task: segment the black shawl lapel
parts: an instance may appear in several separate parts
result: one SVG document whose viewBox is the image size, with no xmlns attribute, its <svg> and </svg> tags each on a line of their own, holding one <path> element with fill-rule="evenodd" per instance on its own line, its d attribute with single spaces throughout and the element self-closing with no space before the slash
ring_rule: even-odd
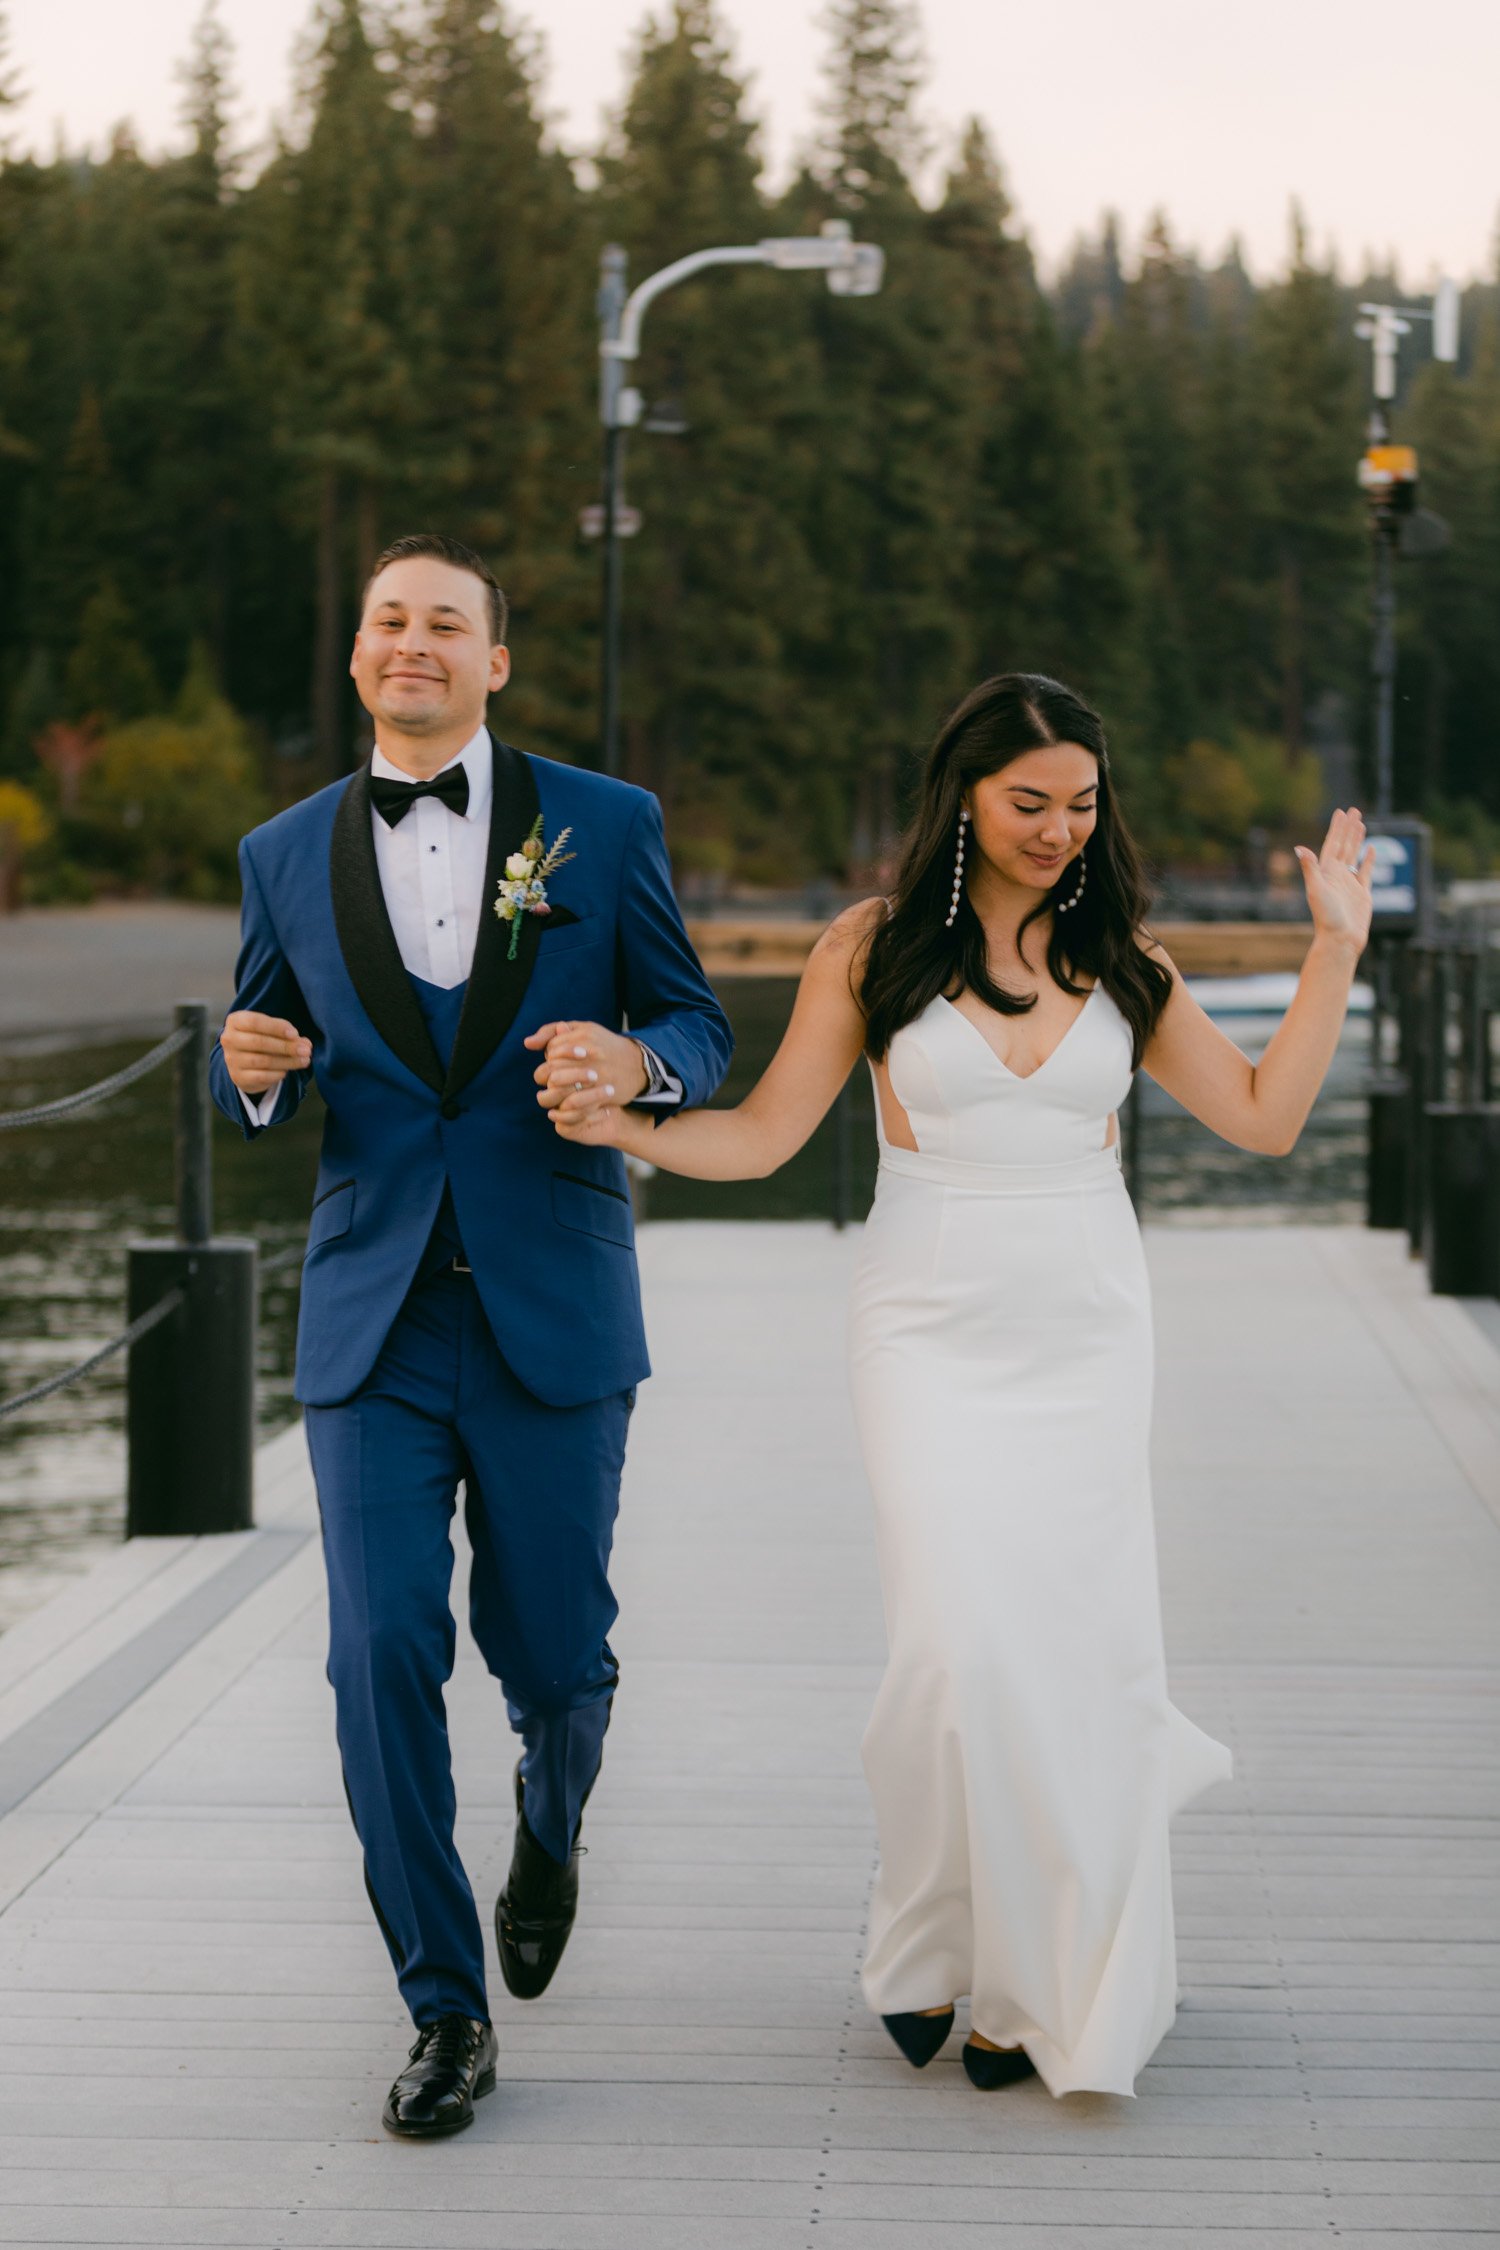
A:
<svg viewBox="0 0 1500 2250">
<path fill-rule="evenodd" d="M 515 960 L 508 958 L 512 928 L 495 914 L 494 905 L 506 858 L 524 844 L 541 808 L 533 771 L 524 755 L 492 735 L 493 784 L 489 846 L 475 952 L 443 1093 L 450 1098 L 468 1084 L 484 1066 L 516 1016 L 533 970 L 541 932 L 538 916 L 522 915 Z"/>
<path fill-rule="evenodd" d="M 368 763 L 350 778 L 336 809 L 330 849 L 330 877 L 334 917 L 342 956 L 357 994 L 375 1028 L 400 1061 L 435 1092 L 443 1091 L 444 1075 L 415 992 L 402 961 L 383 896 L 372 834 Z"/>
</svg>

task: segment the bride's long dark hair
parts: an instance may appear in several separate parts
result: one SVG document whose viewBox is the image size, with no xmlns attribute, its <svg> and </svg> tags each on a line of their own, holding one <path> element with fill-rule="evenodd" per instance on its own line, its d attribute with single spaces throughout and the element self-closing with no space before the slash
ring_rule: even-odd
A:
<svg viewBox="0 0 1500 2250">
<path fill-rule="evenodd" d="M 953 927 L 946 927 L 962 802 L 969 789 L 1029 750 L 1065 743 L 1079 745 L 1099 761 L 1097 820 L 1085 849 L 1087 879 L 1076 907 L 1053 915 L 1046 966 L 1060 988 L 1082 997 L 1078 976 L 1101 983 L 1129 1023 L 1137 1067 L 1171 991 L 1171 975 L 1138 942 L 1150 900 L 1140 856 L 1114 800 L 1104 728 L 1098 714 L 1070 689 L 1040 674 L 1009 673 L 986 680 L 970 692 L 947 719 L 928 756 L 918 808 L 904 844 L 889 916 L 875 931 L 865 951 L 859 996 L 866 1020 L 866 1053 L 882 1059 L 896 1031 L 922 1013 L 941 992 L 952 996 L 966 987 L 997 1012 L 1014 1017 L 1032 1009 L 1036 996 L 1007 992 L 990 974 L 984 929 L 964 890 Z M 1018 946 L 1032 923 L 1072 895 L 1079 881 L 1075 858 L 1019 924 Z"/>
</svg>

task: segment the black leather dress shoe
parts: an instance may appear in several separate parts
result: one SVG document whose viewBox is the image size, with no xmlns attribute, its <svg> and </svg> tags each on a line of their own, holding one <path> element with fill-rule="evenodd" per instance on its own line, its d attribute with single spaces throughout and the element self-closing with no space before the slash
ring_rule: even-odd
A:
<svg viewBox="0 0 1500 2250">
<path fill-rule="evenodd" d="M 460 2131 L 473 2122 L 474 2101 L 495 2089 L 497 2042 L 490 2024 L 452 2013 L 419 2030 L 406 2067 L 392 2084 L 382 2115 L 383 2126 L 393 2134 L 409 2137 L 440 2137 Z"/>
<path fill-rule="evenodd" d="M 942 2048 L 954 2025 L 955 2011 L 951 2008 L 940 2015 L 930 2015 L 921 2011 L 882 2015 L 883 2025 L 909 2063 L 916 2069 L 924 2068 Z"/>
<path fill-rule="evenodd" d="M 495 1908 L 495 1927 L 501 1972 L 508 1990 L 519 1999 L 533 1999 L 545 1992 L 564 1952 L 576 1916 L 581 1848 L 576 1839 L 567 1863 L 555 1861 L 531 1833 L 524 1811 L 524 1788 L 518 1763 L 515 1775 L 517 1818 L 512 1864 Z"/>
</svg>

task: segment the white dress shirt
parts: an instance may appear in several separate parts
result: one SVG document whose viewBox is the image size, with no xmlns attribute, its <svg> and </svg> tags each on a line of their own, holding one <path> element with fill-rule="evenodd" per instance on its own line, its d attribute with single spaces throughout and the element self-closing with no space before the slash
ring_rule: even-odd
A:
<svg viewBox="0 0 1500 2250">
<path fill-rule="evenodd" d="M 460 815 L 438 797 L 420 796 L 393 826 L 372 807 L 370 815 L 377 869 L 389 918 L 403 964 L 410 975 L 446 990 L 465 982 L 470 973 L 483 910 L 493 791 L 493 747 L 484 725 L 439 772 L 463 763 L 469 782 L 468 808 Z M 666 1071 L 652 1051 L 639 1042 L 649 1078 L 640 1106 L 660 1110 L 678 1107 L 682 1097 L 681 1082 Z M 284 1082 L 279 1079 L 259 1097 L 241 1094 L 250 1121 L 268 1126 Z M 410 783 L 414 778 L 375 748 L 371 762 L 371 776 Z"/>
<path fill-rule="evenodd" d="M 370 815 L 381 887 L 397 946 L 408 974 L 446 990 L 463 982 L 470 974 L 484 900 L 493 782 L 493 750 L 484 726 L 439 772 L 463 763 L 470 787 L 467 809 L 461 816 L 437 797 L 419 797 L 393 827 L 372 808 Z M 371 763 L 371 776 L 410 783 L 414 779 L 375 748 Z"/>
</svg>

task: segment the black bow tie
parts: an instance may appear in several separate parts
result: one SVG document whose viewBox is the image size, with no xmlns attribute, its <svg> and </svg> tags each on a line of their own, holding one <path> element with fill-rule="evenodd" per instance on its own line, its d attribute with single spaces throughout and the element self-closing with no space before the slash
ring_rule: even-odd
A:
<svg viewBox="0 0 1500 2250">
<path fill-rule="evenodd" d="M 469 782 L 465 766 L 460 763 L 448 768 L 432 779 L 418 782 L 406 782 L 375 775 L 370 778 L 370 797 L 374 808 L 392 829 L 401 821 L 413 803 L 424 795 L 440 798 L 455 813 L 461 816 L 466 813 L 470 796 Z"/>
</svg>

